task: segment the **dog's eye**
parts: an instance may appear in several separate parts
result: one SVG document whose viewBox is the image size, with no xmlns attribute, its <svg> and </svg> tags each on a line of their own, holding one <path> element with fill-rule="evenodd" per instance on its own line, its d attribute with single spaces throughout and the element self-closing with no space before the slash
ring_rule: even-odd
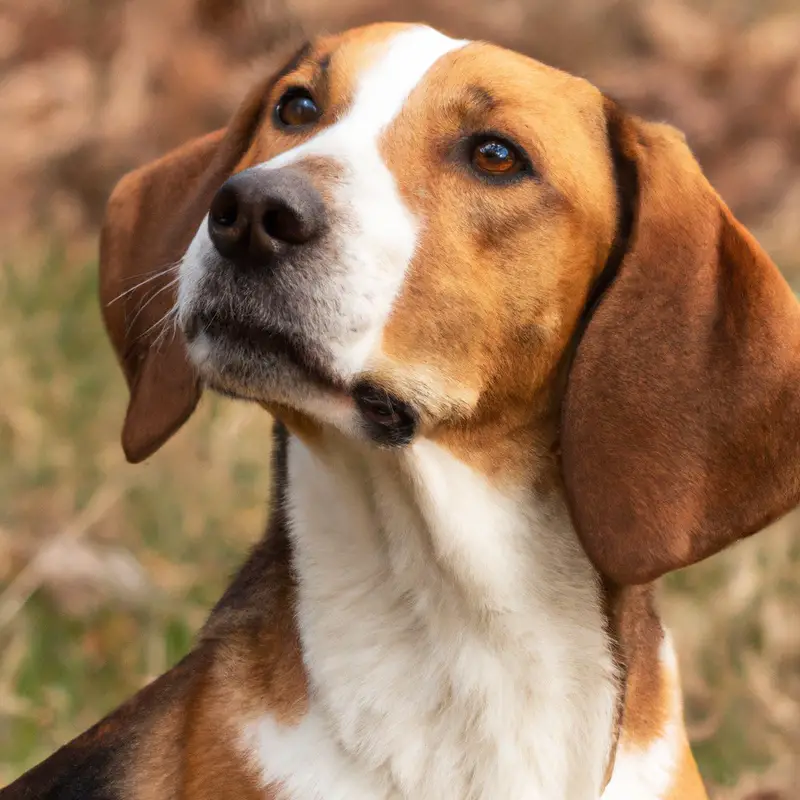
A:
<svg viewBox="0 0 800 800">
<path fill-rule="evenodd" d="M 518 173 L 524 169 L 526 165 L 524 160 L 512 145 L 496 138 L 488 138 L 478 141 L 474 148 L 471 156 L 473 167 L 479 172 L 491 176 L 510 176 Z"/>
<path fill-rule="evenodd" d="M 312 97 L 306 90 L 294 89 L 285 93 L 278 102 L 276 109 L 276 115 L 282 124 L 288 127 L 297 127 L 311 124 L 319 119 L 321 112 Z"/>
</svg>

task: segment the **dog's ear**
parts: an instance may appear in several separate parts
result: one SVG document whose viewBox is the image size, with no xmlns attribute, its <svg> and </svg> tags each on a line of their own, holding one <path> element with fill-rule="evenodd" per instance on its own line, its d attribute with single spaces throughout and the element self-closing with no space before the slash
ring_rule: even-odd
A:
<svg viewBox="0 0 800 800">
<path fill-rule="evenodd" d="M 622 229 L 631 228 L 628 243 L 619 243 L 618 273 L 596 306 L 575 354 L 562 411 L 562 447 L 564 478 L 573 519 L 584 548 L 600 573 L 618 584 L 643 583 L 703 559 L 776 520 L 800 501 L 800 308 L 790 288 L 768 256 L 731 213 L 705 179 L 682 137 L 669 126 L 650 124 L 621 113 L 610 101 L 607 106 L 610 144 L 620 186 Z"/>
<path fill-rule="evenodd" d="M 179 262 L 205 216 L 213 196 L 244 155 L 260 123 L 270 79 L 252 90 L 227 128 L 195 140 L 121 179 L 108 202 L 100 244 L 100 299 L 105 324 L 123 370 L 131 394 L 122 432 L 122 445 L 128 461 L 139 462 L 155 452 L 186 421 L 196 407 L 202 389 L 188 360 L 184 341 L 170 314 L 176 299 L 177 271 Z"/>
</svg>

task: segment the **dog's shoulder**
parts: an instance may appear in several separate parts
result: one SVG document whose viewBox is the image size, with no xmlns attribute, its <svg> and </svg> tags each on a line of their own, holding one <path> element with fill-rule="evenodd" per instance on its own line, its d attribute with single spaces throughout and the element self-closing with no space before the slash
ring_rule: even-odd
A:
<svg viewBox="0 0 800 800">
<path fill-rule="evenodd" d="M 299 641 L 293 614 L 295 583 L 291 562 L 291 549 L 283 507 L 286 432 L 276 425 L 273 452 L 273 483 L 269 526 L 209 616 L 190 654 L 114 711 L 0 792 L 1 800 L 125 800 L 140 796 L 155 800 L 175 796 L 177 787 L 200 782 L 206 797 L 216 780 L 208 772 L 216 766 L 205 757 L 211 740 L 225 739 L 224 723 L 267 709 L 283 720 L 303 713 L 306 702 L 306 686 Z M 149 785 L 143 796 L 140 791 L 139 776 Z M 231 762 L 224 771 L 229 782 L 234 766 Z M 249 708 L 253 698 L 259 698 L 259 708 Z"/>
</svg>

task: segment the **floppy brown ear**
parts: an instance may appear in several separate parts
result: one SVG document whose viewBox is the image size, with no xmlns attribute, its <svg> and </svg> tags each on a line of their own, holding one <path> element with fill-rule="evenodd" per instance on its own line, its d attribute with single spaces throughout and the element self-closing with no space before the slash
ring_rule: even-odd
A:
<svg viewBox="0 0 800 800">
<path fill-rule="evenodd" d="M 169 313 L 176 300 L 177 265 L 206 214 L 213 195 L 237 165 L 245 153 L 260 122 L 267 83 L 254 88 L 228 127 L 193 141 L 158 160 L 123 177 L 108 202 L 100 245 L 100 297 L 104 321 L 129 386 L 130 398 L 122 434 L 122 446 L 129 461 L 138 463 L 156 451 L 188 418 L 196 407 L 202 389 L 188 360 L 182 335 L 174 328 Z"/>
<path fill-rule="evenodd" d="M 608 114 L 610 140 L 621 189 L 620 220 L 630 222 L 630 236 L 615 279 L 602 296 L 583 335 L 570 371 L 562 418 L 562 449 L 564 477 L 573 519 L 585 550 L 602 575 L 619 584 L 645 583 L 673 569 L 690 565 L 757 531 L 787 512 L 800 501 L 800 310 L 791 289 L 761 247 L 734 217 L 705 179 L 681 136 L 672 129 L 625 116 L 609 103 Z"/>
</svg>

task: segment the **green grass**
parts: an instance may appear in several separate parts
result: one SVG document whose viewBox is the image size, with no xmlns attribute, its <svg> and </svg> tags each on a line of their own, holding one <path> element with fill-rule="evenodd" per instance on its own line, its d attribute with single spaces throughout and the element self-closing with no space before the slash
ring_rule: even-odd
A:
<svg viewBox="0 0 800 800">
<path fill-rule="evenodd" d="M 269 421 L 263 411 L 207 396 L 186 429 L 145 465 L 126 465 L 118 441 L 127 394 L 98 315 L 95 263 L 74 264 L 56 250 L 46 259 L 5 264 L 0 275 L 0 361 L 3 365 L 3 391 L 0 406 L 0 786 L 85 728 L 183 655 L 207 611 L 263 526 L 268 485 Z M 699 567 L 669 577 L 662 590 L 663 607 L 679 648 L 689 722 L 700 767 L 720 798 L 741 798 L 745 787 L 780 787 L 792 798 L 800 796 L 800 686 L 800 543 L 796 517 Z M 54 541 L 59 548 L 56 558 L 44 558 Z"/>
</svg>

